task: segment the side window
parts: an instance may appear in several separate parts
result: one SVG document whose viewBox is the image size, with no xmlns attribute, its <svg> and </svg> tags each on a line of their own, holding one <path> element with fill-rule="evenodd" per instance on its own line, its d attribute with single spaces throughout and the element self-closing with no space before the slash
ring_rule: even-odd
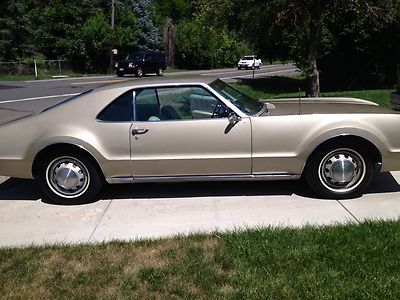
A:
<svg viewBox="0 0 400 300">
<path fill-rule="evenodd" d="M 132 91 L 128 91 L 117 98 L 112 102 L 98 114 L 97 119 L 101 121 L 108 122 L 131 122 L 133 119 L 133 113 L 132 102 L 133 96 Z"/>
<path fill-rule="evenodd" d="M 151 89 L 137 90 L 135 104 L 136 102 L 135 112 L 137 121 L 181 120 L 228 117 L 229 110 L 213 95 L 202 87 L 189 86 L 185 87 L 170 87 Z"/>
<path fill-rule="evenodd" d="M 219 100 L 213 95 L 202 87 L 195 87 L 190 87 L 162 88 L 157 89 L 160 105 L 160 111 L 162 119 L 198 119 L 216 117 L 225 117 L 222 111 L 227 110 Z M 221 110 L 221 114 L 218 113 Z"/>
<path fill-rule="evenodd" d="M 155 89 L 144 89 L 136 91 L 135 104 L 135 121 L 155 121 L 160 120 L 160 107 Z"/>
</svg>

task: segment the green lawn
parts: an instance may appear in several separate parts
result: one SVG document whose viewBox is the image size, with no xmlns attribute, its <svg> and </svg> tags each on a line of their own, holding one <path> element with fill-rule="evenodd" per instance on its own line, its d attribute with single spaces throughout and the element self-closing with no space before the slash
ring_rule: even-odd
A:
<svg viewBox="0 0 400 300">
<path fill-rule="evenodd" d="M 262 99 L 280 98 L 305 96 L 305 83 L 303 78 L 299 77 L 268 77 L 270 78 L 252 79 L 246 79 L 241 82 L 233 84 L 235 87 L 252 97 Z M 323 92 L 320 94 L 324 97 L 353 97 L 373 101 L 384 107 L 391 107 L 390 103 L 391 93 L 395 90 L 389 89 L 379 89 L 375 90 L 344 91 L 332 92 Z"/>
<path fill-rule="evenodd" d="M 258 229 L 223 234 L 199 235 L 169 239 L 128 243 L 118 242 L 96 245 L 33 247 L 18 249 L 0 249 L 0 295 L 4 298 L 26 299 L 75 298 L 105 298 L 155 299 L 188 298 L 213 299 L 217 298 L 244 299 L 400 299 L 400 221 L 385 222 L 371 222 L 331 227 L 307 227 L 303 229 L 276 228 Z"/>
</svg>

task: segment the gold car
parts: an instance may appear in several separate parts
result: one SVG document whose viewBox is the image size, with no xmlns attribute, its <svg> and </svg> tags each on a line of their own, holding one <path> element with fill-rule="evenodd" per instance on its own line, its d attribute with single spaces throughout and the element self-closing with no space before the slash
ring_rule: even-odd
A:
<svg viewBox="0 0 400 300">
<path fill-rule="evenodd" d="M 46 196 L 56 203 L 80 203 L 94 200 L 105 181 L 112 184 L 134 182 L 161 182 L 211 180 L 269 180 L 298 179 L 302 176 L 318 197 L 339 199 L 359 196 L 370 182 L 376 170 L 386 171 L 400 170 L 400 115 L 392 110 L 380 107 L 373 103 L 359 99 L 339 98 L 280 99 L 267 102 L 250 98 L 223 81 L 206 77 L 178 79 L 155 79 L 149 78 L 101 87 L 72 98 L 34 115 L 2 125 L 0 129 L 0 174 L 22 178 L 36 178 Z"/>
</svg>

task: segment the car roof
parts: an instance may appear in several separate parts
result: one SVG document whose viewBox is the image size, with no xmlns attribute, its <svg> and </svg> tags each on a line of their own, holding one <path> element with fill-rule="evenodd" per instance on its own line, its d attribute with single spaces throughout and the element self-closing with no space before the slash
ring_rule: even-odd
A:
<svg viewBox="0 0 400 300">
<path fill-rule="evenodd" d="M 164 77 L 156 76 L 140 78 L 131 78 L 124 80 L 120 80 L 119 82 L 115 82 L 103 85 L 93 90 L 96 91 L 102 91 L 117 88 L 122 88 L 131 89 L 144 86 L 160 85 L 181 84 L 208 84 L 218 78 L 214 76 L 201 76 L 197 75 L 183 76 L 177 76 L 171 75 L 169 76 L 162 76 Z"/>
</svg>

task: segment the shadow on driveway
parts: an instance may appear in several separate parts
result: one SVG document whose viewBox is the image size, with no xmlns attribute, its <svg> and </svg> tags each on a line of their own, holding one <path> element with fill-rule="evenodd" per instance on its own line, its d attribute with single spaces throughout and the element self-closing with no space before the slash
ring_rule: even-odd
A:
<svg viewBox="0 0 400 300">
<path fill-rule="evenodd" d="M 248 196 L 289 196 L 293 194 L 312 199 L 314 198 L 313 194 L 302 180 L 298 181 L 236 182 L 202 182 L 180 183 L 145 183 L 137 184 L 105 185 L 97 200 L 120 199 L 137 199 L 168 198 L 209 197 L 225 197 Z M 11 178 L 0 184 L 0 200 L 30 200 L 35 201 L 43 197 L 37 181 Z M 388 172 L 378 175 L 364 194 L 379 193 L 387 193 L 400 192 L 400 186 L 392 175 Z M 51 204 L 51 202 L 44 199 L 43 202 Z"/>
</svg>

